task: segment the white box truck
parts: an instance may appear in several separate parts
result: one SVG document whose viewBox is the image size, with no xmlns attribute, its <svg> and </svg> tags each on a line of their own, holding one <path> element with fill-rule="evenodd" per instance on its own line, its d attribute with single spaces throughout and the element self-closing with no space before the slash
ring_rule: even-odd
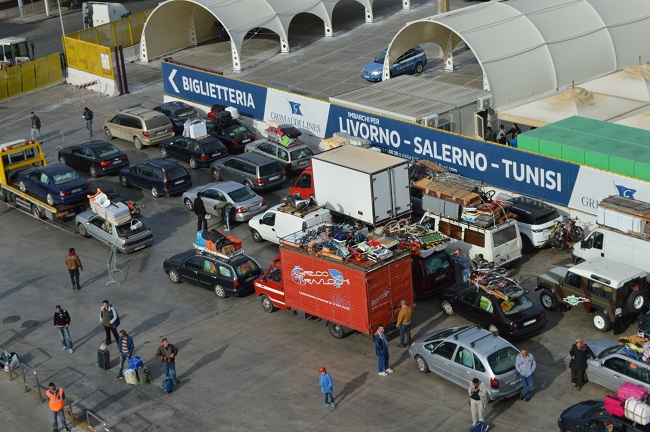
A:
<svg viewBox="0 0 650 432">
<path fill-rule="evenodd" d="M 82 7 L 82 13 L 84 28 L 94 27 L 98 26 L 127 17 L 131 14 L 121 3 L 98 2 L 83 2 Z"/>
</svg>

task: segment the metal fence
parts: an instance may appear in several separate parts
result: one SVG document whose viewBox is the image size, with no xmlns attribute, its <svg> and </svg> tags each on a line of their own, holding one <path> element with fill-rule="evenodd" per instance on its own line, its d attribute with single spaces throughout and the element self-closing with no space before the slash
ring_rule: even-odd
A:
<svg viewBox="0 0 650 432">
<path fill-rule="evenodd" d="M 144 24 L 151 11 L 149 10 L 120 19 L 109 23 L 68 34 L 64 38 L 68 38 L 83 41 L 102 46 L 112 48 L 116 46 L 128 47 L 140 43 L 141 36 Z"/>
<path fill-rule="evenodd" d="M 4 69 L 0 69 L 0 100 L 11 98 L 21 94 L 61 83 L 63 78 L 60 55 L 56 52 L 45 57 L 38 58 L 34 60 Z"/>
<path fill-rule="evenodd" d="M 100 76 L 112 79 L 114 78 L 113 60 L 110 46 L 108 47 L 65 36 L 63 39 L 63 45 L 66 56 L 67 66 Z"/>
</svg>

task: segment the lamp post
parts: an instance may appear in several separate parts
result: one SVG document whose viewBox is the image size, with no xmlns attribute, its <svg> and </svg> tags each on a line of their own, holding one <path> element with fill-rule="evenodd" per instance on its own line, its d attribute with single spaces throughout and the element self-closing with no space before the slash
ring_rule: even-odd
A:
<svg viewBox="0 0 650 432">
<path fill-rule="evenodd" d="M 66 35 L 64 25 L 61 8 L 60 1 L 61 0 L 57 0 L 57 2 L 59 13 L 60 20 L 62 32 L 62 36 L 64 36 Z M 46 1 L 48 0 L 44 0 Z"/>
</svg>

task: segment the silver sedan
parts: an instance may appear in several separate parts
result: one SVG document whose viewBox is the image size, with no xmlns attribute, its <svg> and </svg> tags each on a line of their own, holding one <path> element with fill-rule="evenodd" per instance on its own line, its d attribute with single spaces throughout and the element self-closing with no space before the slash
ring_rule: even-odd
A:
<svg viewBox="0 0 650 432">
<path fill-rule="evenodd" d="M 232 181 L 225 181 L 221 182 L 208 184 L 191 188 L 182 195 L 185 208 L 189 211 L 194 212 L 194 201 L 199 191 L 202 193 L 202 199 L 207 212 L 211 215 L 222 217 L 222 210 L 225 203 L 230 203 L 235 207 L 234 214 L 234 220 L 240 222 L 247 221 L 256 215 L 263 212 L 268 208 L 265 199 L 258 195 L 247 187 L 239 183 Z"/>
</svg>

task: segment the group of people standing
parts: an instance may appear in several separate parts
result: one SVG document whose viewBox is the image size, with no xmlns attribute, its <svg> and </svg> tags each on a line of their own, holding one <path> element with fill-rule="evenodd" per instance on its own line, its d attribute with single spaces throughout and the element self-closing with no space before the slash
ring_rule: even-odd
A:
<svg viewBox="0 0 650 432">
<path fill-rule="evenodd" d="M 500 125 L 497 132 L 494 131 L 491 126 L 488 126 L 484 137 L 485 141 L 495 142 L 504 145 L 512 145 L 512 141 L 516 140 L 517 136 L 522 132 L 518 125 L 514 122 L 511 127 L 508 131 L 505 130 L 504 125 Z"/>
</svg>

